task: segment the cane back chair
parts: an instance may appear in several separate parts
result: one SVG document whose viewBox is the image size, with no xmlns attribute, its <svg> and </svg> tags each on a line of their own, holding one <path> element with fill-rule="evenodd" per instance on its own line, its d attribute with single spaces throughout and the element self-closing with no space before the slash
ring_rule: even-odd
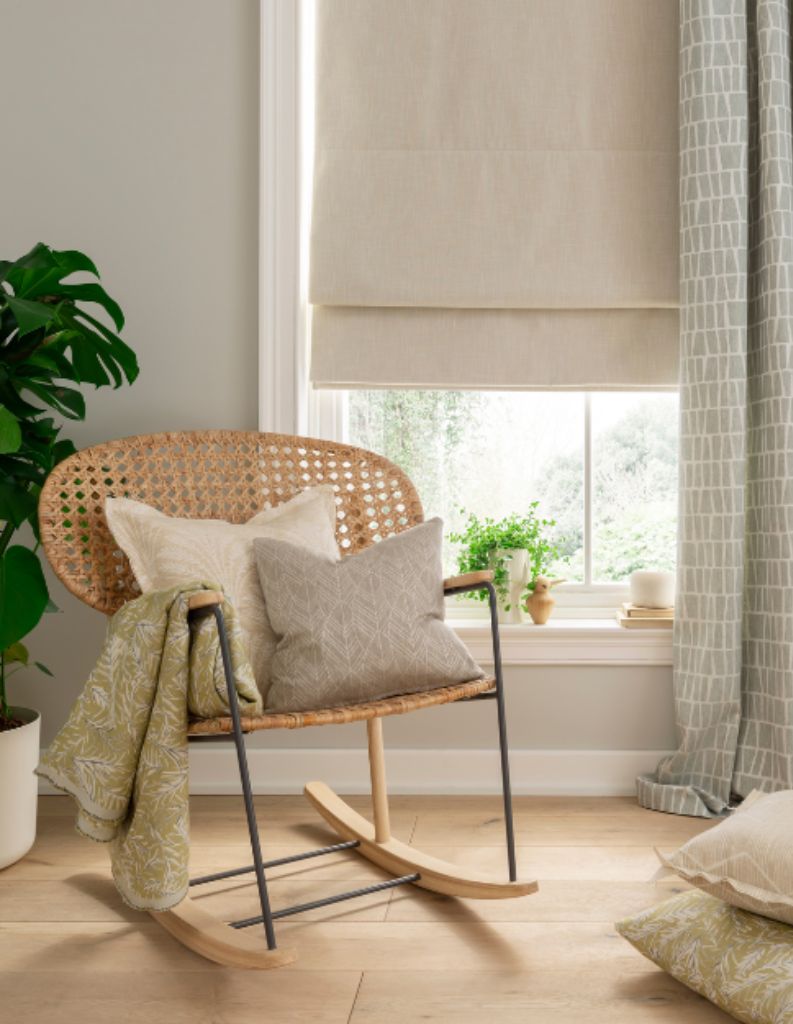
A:
<svg viewBox="0 0 793 1024">
<path fill-rule="evenodd" d="M 195 741 L 229 738 L 235 742 L 254 864 L 192 879 L 190 886 L 249 873 L 256 876 L 261 914 L 241 921 L 221 923 L 187 897 L 173 910 L 151 914 L 155 920 L 195 952 L 222 964 L 262 969 L 289 963 L 296 957 L 275 945 L 274 920 L 305 910 L 409 882 L 445 895 L 475 898 L 512 898 L 536 891 L 535 881 L 517 881 L 505 716 L 495 593 L 490 572 L 469 574 L 443 581 L 447 594 L 486 589 L 489 595 L 493 638 L 494 674 L 492 678 L 351 706 L 304 712 L 240 716 L 230 665 L 222 608 L 223 594 L 208 591 L 192 596 L 190 616 L 214 615 L 225 667 L 229 704 L 229 716 L 189 722 L 188 739 Z M 379 540 L 423 521 L 418 493 L 402 470 L 381 456 L 349 445 L 296 436 L 238 431 L 204 431 L 137 436 L 97 445 L 72 455 L 54 469 L 43 488 L 40 504 L 41 541 L 55 572 L 73 595 L 109 616 L 140 593 L 126 556 L 117 548 L 104 517 L 104 500 L 110 496 L 134 498 L 175 516 L 244 522 L 262 509 L 281 504 L 310 486 L 331 483 L 337 495 L 337 540 L 343 554 L 354 553 Z M 382 718 L 452 701 L 495 700 L 500 746 L 509 881 L 500 880 L 435 859 L 393 838 L 390 831 L 382 736 Z M 291 862 L 351 848 L 397 877 L 355 891 L 276 911 L 271 909 L 265 871 L 285 861 L 263 861 L 243 738 L 250 731 L 356 722 L 367 722 L 373 813 L 371 824 L 322 782 L 308 782 L 304 794 L 337 833 L 341 842 L 285 859 Z M 263 924 L 267 946 L 243 928 Z"/>
</svg>

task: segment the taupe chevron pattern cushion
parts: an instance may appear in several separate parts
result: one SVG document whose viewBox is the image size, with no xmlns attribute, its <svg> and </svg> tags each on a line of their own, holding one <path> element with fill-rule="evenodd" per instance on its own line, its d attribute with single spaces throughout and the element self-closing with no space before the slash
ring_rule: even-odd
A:
<svg viewBox="0 0 793 1024">
<path fill-rule="evenodd" d="M 365 702 L 401 694 L 423 691 L 483 677 L 483 673 L 453 631 L 445 624 L 441 557 L 442 521 L 436 518 L 378 543 L 360 553 L 336 560 L 279 540 L 261 539 L 254 542 L 258 571 L 270 625 L 280 640 L 270 665 L 270 686 L 265 707 L 272 712 L 302 711 Z"/>
<path fill-rule="evenodd" d="M 335 536 L 336 508 L 333 486 L 325 485 L 308 489 L 282 505 L 262 511 L 241 525 L 219 520 L 170 517 L 143 503 L 124 498 L 108 498 L 105 505 L 106 519 L 115 540 L 127 556 L 139 586 L 144 593 L 206 580 L 220 586 L 235 608 L 258 688 L 265 700 L 269 682 L 269 665 L 276 643 L 265 612 L 254 559 L 253 542 L 257 537 L 276 537 L 297 545 L 312 547 L 330 560 L 340 557 Z"/>
<path fill-rule="evenodd" d="M 664 862 L 688 882 L 737 907 L 788 923 L 793 925 L 793 791 L 788 790 L 770 794 L 754 791 L 733 814 L 721 824 L 693 838 Z"/>
</svg>

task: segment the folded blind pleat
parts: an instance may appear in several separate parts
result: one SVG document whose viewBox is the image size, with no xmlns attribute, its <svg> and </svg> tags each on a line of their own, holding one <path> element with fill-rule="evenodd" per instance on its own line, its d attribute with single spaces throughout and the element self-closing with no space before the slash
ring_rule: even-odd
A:
<svg viewBox="0 0 793 1024">
<path fill-rule="evenodd" d="M 580 154 L 561 153 L 323 152 L 317 165 L 318 181 L 328 200 L 316 203 L 311 301 L 319 305 L 432 306 L 471 308 L 639 308 L 676 306 L 678 289 L 676 260 L 665 258 L 677 248 L 676 195 L 663 187 L 676 165 L 676 156 L 667 154 L 591 152 Z M 659 202 L 647 203 L 647 194 L 659 193 Z M 337 229 L 342 210 L 344 231 Z"/>
<path fill-rule="evenodd" d="M 511 387 L 667 387 L 676 385 L 678 336 L 677 61 L 677 0 L 348 0 L 318 0 L 316 150 L 309 298 L 314 307 L 311 375 L 316 386 Z"/>
<path fill-rule="evenodd" d="M 677 348 L 667 341 L 678 333 L 678 310 L 672 309 L 598 310 L 533 310 L 391 309 L 317 306 L 313 315 L 313 336 L 322 342 L 314 345 L 311 376 L 319 388 L 423 387 L 502 390 L 561 389 L 605 390 L 664 389 L 677 387 Z"/>
</svg>

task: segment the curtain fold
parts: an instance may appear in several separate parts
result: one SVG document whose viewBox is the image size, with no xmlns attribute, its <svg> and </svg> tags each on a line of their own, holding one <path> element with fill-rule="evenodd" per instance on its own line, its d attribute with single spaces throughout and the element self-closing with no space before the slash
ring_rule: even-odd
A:
<svg viewBox="0 0 793 1024">
<path fill-rule="evenodd" d="M 309 298 L 313 306 L 311 380 L 319 387 L 676 387 L 678 354 L 677 61 L 677 0 L 356 0 L 319 0 L 317 7 L 317 101 Z M 395 342 L 410 358 L 394 359 L 391 347 Z M 482 373 L 482 349 L 494 357 Z"/>
<path fill-rule="evenodd" d="M 674 685 L 680 749 L 660 764 L 655 775 L 638 778 L 638 797 L 643 806 L 669 812 L 706 816 L 723 813 L 734 796 L 744 797 L 753 789 L 793 788 L 793 140 L 791 96 L 791 0 L 682 0 L 680 36 L 681 194 L 681 460 L 677 614 L 674 637 Z"/>
</svg>

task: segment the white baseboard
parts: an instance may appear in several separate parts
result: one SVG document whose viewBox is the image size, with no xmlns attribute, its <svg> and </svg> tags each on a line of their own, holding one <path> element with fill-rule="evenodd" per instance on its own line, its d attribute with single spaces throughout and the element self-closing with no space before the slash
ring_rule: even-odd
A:
<svg viewBox="0 0 793 1024">
<path fill-rule="evenodd" d="M 509 754 L 514 795 L 611 796 L 634 795 L 636 774 L 653 771 L 665 751 L 598 750 L 515 750 Z M 395 794 L 496 794 L 500 792 L 499 758 L 496 750 L 462 749 L 392 749 L 386 753 L 389 791 Z M 367 751 L 363 749 L 250 749 L 247 754 L 254 792 L 264 794 L 301 794 L 305 782 L 319 778 L 341 793 L 354 794 L 369 792 Z M 195 794 L 236 794 L 241 792 L 234 747 L 190 747 L 190 791 Z M 40 793 L 51 794 L 57 792 L 47 782 L 40 780 Z"/>
<path fill-rule="evenodd" d="M 637 773 L 653 771 L 665 751 L 580 750 L 519 750 L 512 750 L 510 757 L 513 793 L 529 795 L 633 795 Z M 386 752 L 389 791 L 396 794 L 494 794 L 500 792 L 499 757 L 495 750 L 467 750 L 393 749 Z M 321 779 L 343 794 L 368 793 L 369 789 L 367 757 L 365 749 L 250 749 L 247 755 L 255 793 L 300 793 L 308 780 Z M 240 792 L 234 749 L 230 748 L 207 747 L 190 749 L 191 793 L 220 794 Z"/>
<path fill-rule="evenodd" d="M 518 795 L 611 796 L 634 795 L 636 775 L 653 770 L 666 751 L 596 750 L 523 750 L 512 750 L 510 757 L 513 794 Z M 500 792 L 499 758 L 496 751 L 473 749 L 440 750 L 420 749 L 392 749 L 386 753 L 389 791 L 395 794 L 496 794 Z M 343 794 L 369 793 L 368 766 L 366 749 L 253 749 L 248 750 L 248 761 L 254 792 L 264 794 L 301 794 L 305 782 L 319 778 Z M 190 748 L 190 792 L 196 794 L 219 795 L 240 793 L 240 785 L 234 748 Z M 52 794 L 57 791 L 44 780 L 38 780 L 41 794 Z"/>
</svg>

